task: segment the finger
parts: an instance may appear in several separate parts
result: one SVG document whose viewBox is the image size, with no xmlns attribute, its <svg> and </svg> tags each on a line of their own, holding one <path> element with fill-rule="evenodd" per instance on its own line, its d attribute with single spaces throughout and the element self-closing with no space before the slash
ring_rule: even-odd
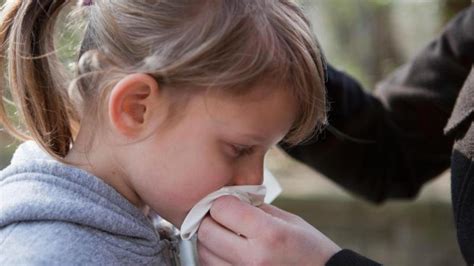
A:
<svg viewBox="0 0 474 266">
<path fill-rule="evenodd" d="M 210 217 L 206 217 L 202 222 L 199 229 L 198 234 L 198 240 L 200 244 L 204 246 L 217 256 L 227 261 L 232 262 L 238 260 L 242 254 L 244 254 L 245 247 L 247 246 L 247 240 L 243 237 L 239 236 L 223 227 L 216 222 Z"/>
<path fill-rule="evenodd" d="M 286 221 L 291 221 L 298 218 L 299 217 L 295 215 L 279 208 L 272 205 L 267 204 L 263 204 L 258 207 L 261 209 L 266 213 L 267 213 L 274 217 L 279 218 Z"/>
<path fill-rule="evenodd" d="M 261 231 L 266 229 L 270 222 L 271 216 L 260 209 L 249 204 L 243 202 L 232 196 L 223 196 L 216 200 L 211 207 L 210 212 L 211 217 L 217 222 L 228 229 L 238 234 L 248 237 L 257 236 Z"/>
<path fill-rule="evenodd" d="M 207 248 L 203 245 L 198 242 L 197 248 L 199 259 L 199 265 L 232 265 L 213 253 Z"/>
</svg>

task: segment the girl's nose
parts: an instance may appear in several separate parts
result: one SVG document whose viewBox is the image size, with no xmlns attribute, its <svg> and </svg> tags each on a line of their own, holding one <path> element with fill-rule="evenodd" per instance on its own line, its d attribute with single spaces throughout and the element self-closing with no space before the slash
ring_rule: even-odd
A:
<svg viewBox="0 0 474 266">
<path fill-rule="evenodd" d="M 234 177 L 234 185 L 261 185 L 263 182 L 263 163 L 262 165 L 257 167 L 257 166 L 245 168 L 245 166 L 241 166 L 244 168 L 237 172 L 235 179 Z"/>
</svg>

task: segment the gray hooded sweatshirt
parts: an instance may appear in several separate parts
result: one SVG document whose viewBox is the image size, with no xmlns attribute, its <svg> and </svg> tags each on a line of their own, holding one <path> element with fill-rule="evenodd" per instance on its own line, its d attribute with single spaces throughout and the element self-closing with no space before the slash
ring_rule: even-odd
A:
<svg viewBox="0 0 474 266">
<path fill-rule="evenodd" d="M 174 246 L 169 240 L 161 239 L 150 219 L 115 190 L 100 179 L 82 170 L 61 163 L 51 158 L 32 141 L 21 144 L 15 153 L 10 166 L 0 172 L 0 265 L 152 265 L 167 265 L 174 264 L 175 255 Z"/>
</svg>

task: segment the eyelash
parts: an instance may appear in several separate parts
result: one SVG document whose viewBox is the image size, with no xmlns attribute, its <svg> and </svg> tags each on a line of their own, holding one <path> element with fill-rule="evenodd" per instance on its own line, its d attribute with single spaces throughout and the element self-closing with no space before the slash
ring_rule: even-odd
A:
<svg viewBox="0 0 474 266">
<path fill-rule="evenodd" d="M 235 145 L 231 145 L 232 148 L 236 156 L 236 157 L 240 157 L 244 156 L 249 155 L 253 152 L 253 148 L 251 147 Z"/>
</svg>

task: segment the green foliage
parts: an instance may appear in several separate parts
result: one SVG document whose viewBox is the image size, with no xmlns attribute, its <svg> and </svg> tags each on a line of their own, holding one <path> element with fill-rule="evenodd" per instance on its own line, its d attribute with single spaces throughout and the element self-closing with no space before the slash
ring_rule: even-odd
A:
<svg viewBox="0 0 474 266">
<path fill-rule="evenodd" d="M 387 6 L 393 4 L 394 0 L 368 0 L 369 3 L 377 6 Z"/>
<path fill-rule="evenodd" d="M 56 40 L 56 44 L 58 55 L 62 62 L 69 71 L 73 71 L 76 62 L 80 47 L 81 42 L 83 35 L 85 23 L 84 18 L 78 13 L 73 10 L 75 6 L 69 6 L 63 13 L 63 15 L 58 22 L 56 31 L 57 33 Z"/>
</svg>

